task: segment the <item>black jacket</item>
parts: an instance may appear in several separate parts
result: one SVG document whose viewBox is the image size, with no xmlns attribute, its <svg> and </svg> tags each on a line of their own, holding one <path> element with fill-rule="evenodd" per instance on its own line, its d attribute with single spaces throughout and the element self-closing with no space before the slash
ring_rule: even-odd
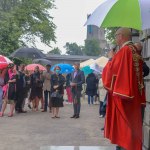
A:
<svg viewBox="0 0 150 150">
<path fill-rule="evenodd" d="M 69 73 L 68 75 L 67 73 L 66 80 L 66 87 L 70 87 L 70 85 L 71 73 Z"/>
<path fill-rule="evenodd" d="M 149 68 L 146 63 L 147 62 L 143 62 L 143 77 L 147 76 L 148 74 L 149 76 Z"/>
<path fill-rule="evenodd" d="M 60 94 L 64 94 L 64 86 L 63 86 L 65 82 L 65 79 L 63 75 L 62 74 L 56 75 L 58 74 L 52 74 L 51 79 L 51 91 L 53 92 L 57 89 L 52 88 L 56 85 L 58 85 L 57 91 L 58 90 Z"/>
<path fill-rule="evenodd" d="M 93 96 L 97 94 L 98 80 L 94 74 L 92 73 L 88 75 L 86 79 L 86 83 L 87 85 L 86 90 L 86 94 L 90 96 Z"/>
</svg>

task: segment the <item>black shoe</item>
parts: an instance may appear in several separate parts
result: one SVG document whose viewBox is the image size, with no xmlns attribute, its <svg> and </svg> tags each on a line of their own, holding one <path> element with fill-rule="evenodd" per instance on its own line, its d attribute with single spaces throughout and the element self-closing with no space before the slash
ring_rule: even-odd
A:
<svg viewBox="0 0 150 150">
<path fill-rule="evenodd" d="M 73 117 L 69 117 L 72 118 L 76 118 L 76 115 L 71 116 Z"/>
<path fill-rule="evenodd" d="M 101 131 L 105 130 L 104 129 L 104 128 L 105 127 L 101 128 Z"/>
<path fill-rule="evenodd" d="M 77 114 L 75 118 L 76 119 L 80 118 L 79 114 L 78 116 Z"/>
<path fill-rule="evenodd" d="M 124 150 L 122 147 L 118 146 L 116 146 L 116 150 Z"/>
<path fill-rule="evenodd" d="M 47 110 L 43 110 L 40 112 L 47 112 Z"/>
<path fill-rule="evenodd" d="M 30 104 L 28 104 L 28 108 L 31 109 L 32 109 Z"/>
<path fill-rule="evenodd" d="M 21 110 L 19 110 L 18 113 L 27 113 L 27 111 Z"/>
</svg>

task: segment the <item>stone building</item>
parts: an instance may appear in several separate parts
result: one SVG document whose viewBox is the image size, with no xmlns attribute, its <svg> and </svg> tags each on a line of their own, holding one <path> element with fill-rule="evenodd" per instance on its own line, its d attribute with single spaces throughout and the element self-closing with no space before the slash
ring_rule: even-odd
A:
<svg viewBox="0 0 150 150">
<path fill-rule="evenodd" d="M 150 90 L 149 92 L 150 86 L 150 73 L 148 76 L 144 78 L 145 83 L 146 95 L 146 101 L 147 99 L 145 113 L 144 117 L 143 130 L 143 135 L 144 139 L 143 144 L 143 150 L 150 150 Z M 139 34 L 136 30 L 132 30 L 132 41 L 135 42 L 139 41 L 140 40 L 143 44 L 143 50 L 142 52 L 143 58 L 146 63 L 149 67 L 150 69 L 150 30 L 146 30 L 141 32 L 139 36 Z"/>
<path fill-rule="evenodd" d="M 100 47 L 101 49 L 105 49 L 107 47 L 107 43 L 105 37 L 105 32 L 103 28 L 99 28 L 99 27 L 92 25 L 88 25 L 87 28 L 87 38 L 85 39 L 90 40 L 91 40 L 95 39 L 99 41 Z M 88 17 L 90 16 L 89 14 Z"/>
<path fill-rule="evenodd" d="M 73 64 L 75 62 L 82 62 L 92 58 L 92 59 L 96 59 L 99 57 L 91 56 L 87 56 L 73 55 L 62 55 L 54 54 L 56 55 L 47 54 L 46 57 L 46 59 L 50 60 L 52 63 L 52 65 L 56 64 L 61 63 Z"/>
<path fill-rule="evenodd" d="M 145 76 L 145 80 L 146 94 L 146 100 L 147 98 L 145 113 L 144 119 L 143 130 L 144 141 L 143 144 L 143 150 L 150 150 L 150 73 L 146 78 Z M 140 38 L 140 39 L 143 43 L 143 57 L 150 69 L 150 29 L 148 30 L 146 30 L 141 33 Z"/>
</svg>

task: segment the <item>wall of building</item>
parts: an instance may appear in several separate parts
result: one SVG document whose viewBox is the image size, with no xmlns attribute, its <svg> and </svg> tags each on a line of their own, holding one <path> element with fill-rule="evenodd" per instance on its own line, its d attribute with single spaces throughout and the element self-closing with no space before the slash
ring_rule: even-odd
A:
<svg viewBox="0 0 150 150">
<path fill-rule="evenodd" d="M 100 47 L 101 48 L 103 49 L 107 47 L 107 43 L 105 39 L 105 33 L 103 28 L 98 28 L 97 26 L 89 25 L 87 27 L 87 38 L 85 39 L 90 40 L 97 39 L 99 41 Z"/>
<path fill-rule="evenodd" d="M 143 143 L 143 150 L 150 150 L 150 76 L 149 74 L 146 78 L 145 76 L 145 80 L 146 94 L 146 98 L 147 100 L 146 105 L 144 118 L 143 131 L 144 140 Z M 146 30 L 142 33 L 141 34 L 140 39 L 142 40 L 144 45 L 143 50 L 143 58 L 144 58 L 146 62 L 150 69 L 150 30 Z"/>
<path fill-rule="evenodd" d="M 52 65 L 62 63 L 73 64 L 75 62 L 81 62 L 91 59 L 96 59 L 99 57 L 93 56 L 87 56 L 73 55 L 60 55 L 54 54 L 56 55 L 48 54 L 46 55 L 46 59 L 50 60 Z"/>
</svg>

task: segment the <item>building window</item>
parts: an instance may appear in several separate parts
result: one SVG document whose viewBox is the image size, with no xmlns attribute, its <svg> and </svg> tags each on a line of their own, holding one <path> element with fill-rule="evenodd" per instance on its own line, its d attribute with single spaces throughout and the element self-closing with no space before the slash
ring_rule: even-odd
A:
<svg viewBox="0 0 150 150">
<path fill-rule="evenodd" d="M 87 29 L 89 34 L 92 34 L 93 32 L 93 30 L 92 25 L 88 25 Z"/>
</svg>

